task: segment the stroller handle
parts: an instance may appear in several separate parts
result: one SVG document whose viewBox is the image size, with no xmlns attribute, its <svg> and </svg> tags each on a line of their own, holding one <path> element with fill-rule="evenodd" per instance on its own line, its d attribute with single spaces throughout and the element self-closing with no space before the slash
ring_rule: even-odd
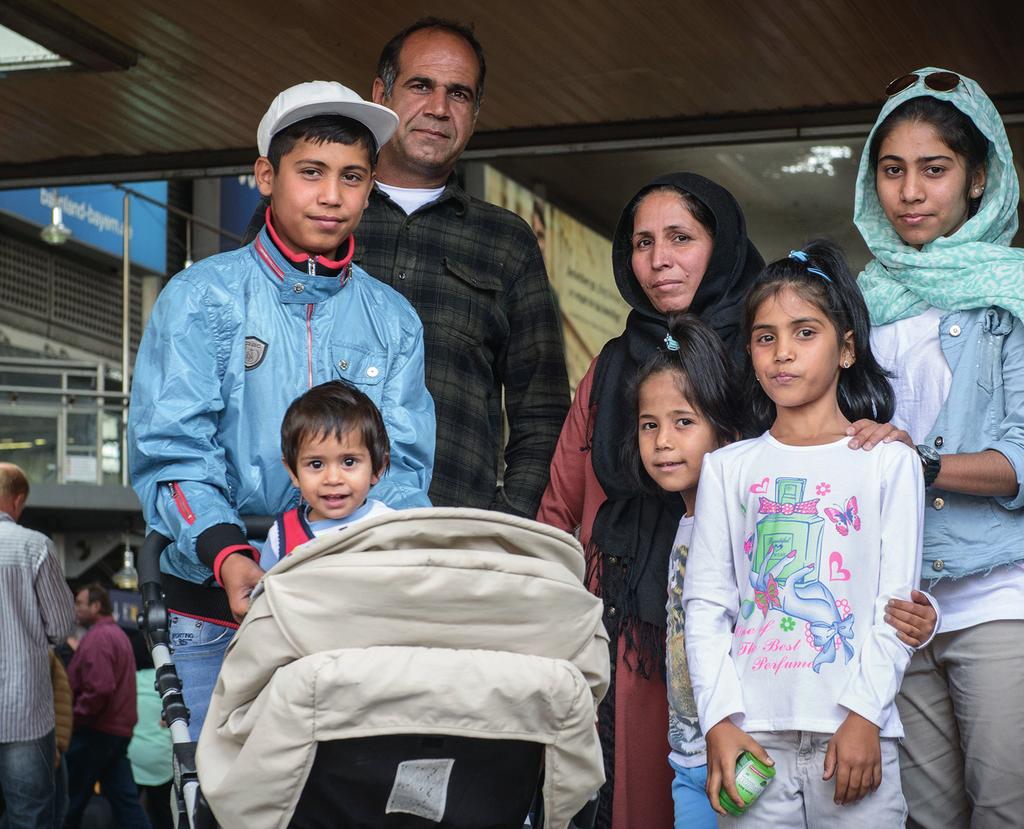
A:
<svg viewBox="0 0 1024 829">
<path fill-rule="evenodd" d="M 155 531 L 147 535 L 140 551 L 137 564 L 139 576 L 140 590 L 147 584 L 156 584 L 159 588 L 160 580 L 159 562 L 162 551 L 171 543 L 171 539 Z"/>
<path fill-rule="evenodd" d="M 139 625 L 146 637 L 150 651 L 157 645 L 169 645 L 168 624 L 168 615 L 161 588 L 160 569 L 160 558 L 163 551 L 171 542 L 170 538 L 154 530 L 147 535 L 140 551 L 137 566 L 139 574 L 139 588 L 142 599 L 142 613 L 139 619 Z M 266 537 L 274 520 L 272 516 L 242 516 L 248 537 Z"/>
<path fill-rule="evenodd" d="M 138 557 L 139 587 L 142 599 L 142 609 L 138 621 L 153 657 L 156 674 L 154 686 L 161 699 L 163 720 L 168 724 L 172 734 L 174 773 L 174 801 L 178 816 L 178 826 L 203 829 L 217 825 L 200 792 L 195 761 L 196 744 L 190 740 L 188 729 L 189 713 L 184 701 L 181 682 L 173 662 L 169 633 L 169 616 L 161 589 L 160 556 L 172 539 L 154 530 L 146 536 Z M 266 537 L 273 520 L 270 516 L 248 516 L 243 518 L 248 537 Z"/>
<path fill-rule="evenodd" d="M 150 583 L 159 585 L 160 581 L 159 561 L 163 550 L 171 543 L 171 539 L 153 530 L 147 535 L 139 554 L 137 565 L 139 574 L 140 590 L 142 586 Z M 274 516 L 241 516 L 248 538 L 265 538 L 274 522 Z"/>
</svg>

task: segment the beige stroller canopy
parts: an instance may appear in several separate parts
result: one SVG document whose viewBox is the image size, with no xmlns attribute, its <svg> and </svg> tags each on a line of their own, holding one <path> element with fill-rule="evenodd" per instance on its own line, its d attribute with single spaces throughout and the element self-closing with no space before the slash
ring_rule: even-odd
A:
<svg viewBox="0 0 1024 829">
<path fill-rule="evenodd" d="M 490 511 L 438 508 L 392 512 L 310 541 L 269 571 L 226 656 L 200 741 L 197 756 L 201 788 L 223 827 L 287 827 L 314 763 L 318 743 L 381 735 L 438 734 L 536 742 L 544 746 L 543 797 L 546 827 L 564 827 L 603 783 L 603 764 L 596 729 L 596 707 L 608 687 L 609 655 L 600 602 L 583 587 L 583 551 L 573 538 L 546 525 Z M 430 783 L 418 786 L 398 769 L 387 808 L 439 821 L 448 793 L 436 768 Z"/>
</svg>

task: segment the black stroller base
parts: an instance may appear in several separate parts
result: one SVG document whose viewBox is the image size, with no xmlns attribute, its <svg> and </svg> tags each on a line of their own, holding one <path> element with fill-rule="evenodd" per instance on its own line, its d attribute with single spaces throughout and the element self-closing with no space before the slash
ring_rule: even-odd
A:
<svg viewBox="0 0 1024 829">
<path fill-rule="evenodd" d="M 454 736 L 391 735 L 320 742 L 309 778 L 290 824 L 293 829 L 516 829 L 522 829 L 541 780 L 543 745 L 523 741 L 485 740 Z M 393 809 L 395 771 L 401 764 L 433 759 L 443 769 L 447 758 L 458 757 L 458 762 L 451 764 L 445 800 L 439 804 L 442 815 L 440 822 L 405 811 L 416 807 L 408 803 Z"/>
</svg>

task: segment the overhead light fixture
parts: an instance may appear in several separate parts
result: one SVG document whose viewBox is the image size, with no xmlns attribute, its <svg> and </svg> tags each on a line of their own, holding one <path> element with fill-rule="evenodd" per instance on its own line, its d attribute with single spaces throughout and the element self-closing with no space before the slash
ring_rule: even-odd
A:
<svg viewBox="0 0 1024 829">
<path fill-rule="evenodd" d="M 55 203 L 52 209 L 51 223 L 40 230 L 40 236 L 44 242 L 53 245 L 62 245 L 71 237 L 72 232 L 63 222 L 62 210 L 58 203 Z"/>
<path fill-rule="evenodd" d="M 803 173 L 824 175 L 831 177 L 835 176 L 835 168 L 832 161 L 843 159 L 850 159 L 852 155 L 851 147 L 846 145 L 824 145 L 811 147 L 809 153 L 795 164 L 781 166 L 782 173 L 793 174 L 799 174 Z"/>
<path fill-rule="evenodd" d="M 112 581 L 117 588 L 128 591 L 138 591 L 139 576 L 138 571 L 135 565 L 134 554 L 131 548 L 127 535 L 125 536 L 125 548 L 123 552 L 123 565 L 112 577 Z"/>
<path fill-rule="evenodd" d="M 0 80 L 14 72 L 32 72 L 56 70 L 114 71 L 128 69 L 137 63 L 139 55 L 135 49 L 120 41 L 56 3 L 20 0 L 4 0 L 0 5 Z"/>
<path fill-rule="evenodd" d="M 0 24 L 0 72 L 40 70 L 69 67 L 73 64 L 65 58 L 28 38 L 22 36 Z"/>
</svg>

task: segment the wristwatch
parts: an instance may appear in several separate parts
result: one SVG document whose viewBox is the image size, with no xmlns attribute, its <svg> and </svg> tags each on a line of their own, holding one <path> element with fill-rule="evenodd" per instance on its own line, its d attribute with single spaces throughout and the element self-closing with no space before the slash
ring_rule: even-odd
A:
<svg viewBox="0 0 1024 829">
<path fill-rule="evenodd" d="M 935 449 L 927 445 L 921 444 L 916 446 L 916 450 L 922 464 L 924 482 L 926 488 L 931 487 L 938 476 L 941 468 L 941 456 Z"/>
</svg>

